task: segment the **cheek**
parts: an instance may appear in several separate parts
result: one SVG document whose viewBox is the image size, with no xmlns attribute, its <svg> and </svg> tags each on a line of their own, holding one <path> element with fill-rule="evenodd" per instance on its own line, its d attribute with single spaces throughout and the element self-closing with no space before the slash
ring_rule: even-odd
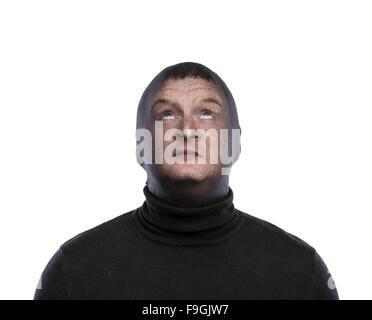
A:
<svg viewBox="0 0 372 320">
<path fill-rule="evenodd" d="M 166 162 L 165 156 L 171 151 L 174 152 L 175 147 L 179 148 L 183 148 L 183 144 L 179 146 L 178 143 L 175 143 L 176 139 L 174 136 L 171 141 L 165 140 L 165 136 L 166 128 L 163 133 L 159 132 L 153 134 L 152 145 L 152 149 L 153 159 L 158 159 L 162 158 L 163 160 L 163 164 L 167 163 Z M 169 145 L 171 145 L 172 143 L 171 149 L 168 150 L 168 153 L 166 151 Z"/>
</svg>

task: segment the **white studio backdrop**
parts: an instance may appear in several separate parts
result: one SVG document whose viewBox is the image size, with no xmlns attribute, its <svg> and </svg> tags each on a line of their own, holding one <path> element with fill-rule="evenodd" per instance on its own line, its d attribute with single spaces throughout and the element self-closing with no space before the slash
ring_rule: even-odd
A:
<svg viewBox="0 0 372 320">
<path fill-rule="evenodd" d="M 135 128 L 137 104 L 144 89 L 154 76 L 165 67 L 179 62 L 192 61 L 204 64 L 219 74 L 229 87 L 237 103 L 242 131 L 242 154 L 232 170 L 230 179 L 236 208 L 274 224 L 306 241 L 318 251 L 331 271 L 341 299 L 371 299 L 372 271 L 371 245 L 372 185 L 372 3 L 368 1 L 95 1 L 0 1 L 0 227 L 0 299 L 32 299 L 39 277 L 47 262 L 62 243 L 79 233 L 140 206 L 145 199 L 142 191 L 146 177 L 135 156 Z"/>
</svg>

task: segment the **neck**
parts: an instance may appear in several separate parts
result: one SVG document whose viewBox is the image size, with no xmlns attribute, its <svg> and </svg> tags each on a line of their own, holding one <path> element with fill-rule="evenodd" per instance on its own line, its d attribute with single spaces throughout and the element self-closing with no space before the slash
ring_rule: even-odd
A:
<svg viewBox="0 0 372 320">
<path fill-rule="evenodd" d="M 189 180 L 177 181 L 164 178 L 165 177 L 155 179 L 149 175 L 147 181 L 147 185 L 150 191 L 160 199 L 165 200 L 169 203 L 179 206 L 190 207 L 208 205 L 226 197 L 229 192 L 229 179 L 228 175 L 214 177 L 201 181 Z"/>
</svg>

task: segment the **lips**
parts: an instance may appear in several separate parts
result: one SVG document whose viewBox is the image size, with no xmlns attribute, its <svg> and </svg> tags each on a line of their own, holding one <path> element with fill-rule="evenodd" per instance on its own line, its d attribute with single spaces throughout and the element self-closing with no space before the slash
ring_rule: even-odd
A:
<svg viewBox="0 0 372 320">
<path fill-rule="evenodd" d="M 197 156 L 198 154 L 198 152 L 190 150 L 184 150 L 184 154 L 193 154 Z"/>
<path fill-rule="evenodd" d="M 185 150 L 177 150 L 173 152 L 173 156 L 185 155 L 189 154 L 197 156 L 199 155 L 197 151 L 184 149 Z"/>
</svg>

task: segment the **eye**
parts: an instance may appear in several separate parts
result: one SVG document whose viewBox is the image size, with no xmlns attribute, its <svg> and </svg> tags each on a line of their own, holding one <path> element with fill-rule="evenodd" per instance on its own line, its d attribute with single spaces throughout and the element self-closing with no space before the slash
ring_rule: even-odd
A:
<svg viewBox="0 0 372 320">
<path fill-rule="evenodd" d="M 173 119 L 175 118 L 171 112 L 165 112 L 162 117 L 162 119 Z"/>
<path fill-rule="evenodd" d="M 213 117 L 211 113 L 212 112 L 207 111 L 203 111 L 201 115 L 201 118 L 206 119 L 213 119 Z"/>
</svg>

